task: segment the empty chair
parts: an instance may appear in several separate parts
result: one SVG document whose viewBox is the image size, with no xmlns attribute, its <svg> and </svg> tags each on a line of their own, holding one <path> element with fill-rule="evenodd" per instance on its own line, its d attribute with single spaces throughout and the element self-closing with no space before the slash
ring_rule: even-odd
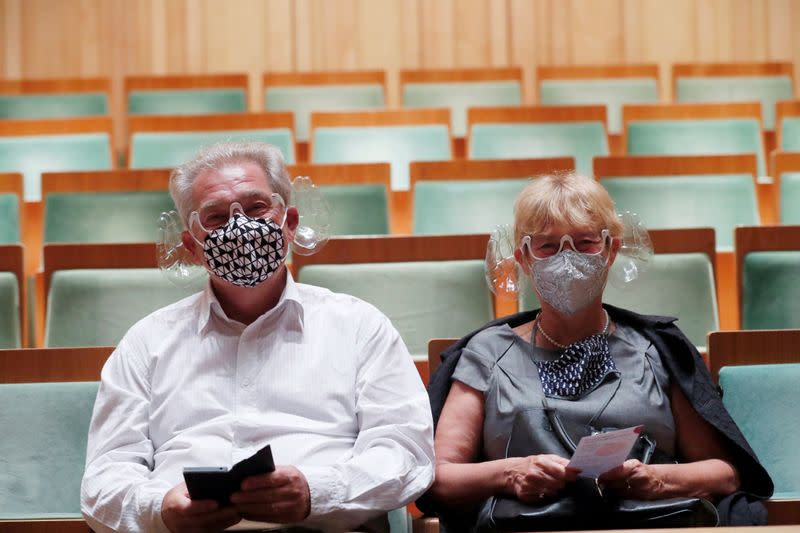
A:
<svg viewBox="0 0 800 533">
<path fill-rule="evenodd" d="M 0 244 L 11 244 L 21 242 L 20 219 L 20 211 L 23 195 L 23 179 L 21 174 L 17 173 L 0 173 Z"/>
<path fill-rule="evenodd" d="M 615 135 L 622 133 L 621 107 L 625 104 L 640 103 L 654 103 L 659 101 L 659 70 L 657 64 L 628 65 L 576 66 L 572 65 L 554 66 L 541 66 L 537 67 L 538 93 L 538 102 L 542 105 L 605 105 L 607 111 L 608 133 Z"/>
<path fill-rule="evenodd" d="M 605 128 L 606 111 L 604 106 L 541 106 L 537 107 L 501 108 L 475 108 L 468 111 L 469 134 L 468 159 L 510 159 L 560 157 L 574 157 L 576 170 L 584 174 L 590 173 L 592 157 L 609 154 L 609 146 Z"/>
<path fill-rule="evenodd" d="M 758 176 L 767 175 L 761 124 L 761 112 L 759 103 L 699 104 L 679 104 L 623 105 L 623 120 L 625 131 L 624 150 L 629 155 L 709 155 L 732 154 L 755 154 L 758 160 Z"/>
<path fill-rule="evenodd" d="M 771 329 L 800 328 L 800 226 L 754 226 L 736 228 L 736 260 L 741 311 L 741 329 Z"/>
<path fill-rule="evenodd" d="M 459 138 L 467 136 L 467 109 L 471 107 L 485 107 L 518 106 L 522 105 L 522 69 L 518 67 L 501 68 L 437 69 L 400 70 L 400 83 L 402 94 L 402 106 L 410 108 L 437 108 L 446 107 L 450 109 L 452 122 L 452 135 Z"/>
<path fill-rule="evenodd" d="M 44 243 L 154 242 L 157 238 L 159 217 L 162 212 L 175 209 L 168 191 L 169 170 L 124 170 L 66 173 L 45 173 L 42 177 L 43 196 L 45 201 L 44 216 Z"/>
<path fill-rule="evenodd" d="M 452 152 L 450 129 L 450 112 L 445 109 L 415 110 L 397 110 L 329 113 L 323 112 L 313 112 L 311 118 L 312 132 L 311 161 L 315 163 L 390 162 L 392 170 L 392 190 L 409 190 L 408 164 L 412 161 L 431 161 L 450 160 Z"/>
<path fill-rule="evenodd" d="M 50 244 L 44 246 L 45 292 L 47 299 L 44 345 L 50 347 L 89 346 L 116 345 L 128 329 L 136 322 L 153 311 L 202 290 L 206 282 L 205 276 L 200 276 L 186 288 L 173 285 L 156 267 L 156 244 Z"/>
<path fill-rule="evenodd" d="M 310 115 L 312 111 L 327 111 L 377 109 L 385 107 L 386 97 L 386 75 L 385 71 L 364 71 L 265 73 L 263 77 L 264 97 L 264 108 L 268 111 L 289 111 L 294 114 L 295 120 L 296 135 L 298 142 L 307 142 L 310 138 Z"/>
<path fill-rule="evenodd" d="M 724 404 L 774 482 L 774 494 L 766 503 L 769 515 L 769 524 L 797 524 L 800 516 L 800 460 L 792 444 L 800 435 L 800 419 L 796 414 L 800 394 L 797 385 L 800 375 L 800 329 L 775 331 L 724 331 L 712 333 L 709 337 L 709 359 L 712 377 L 717 380 L 722 391 Z"/>
<path fill-rule="evenodd" d="M 759 224 L 759 216 L 755 188 L 755 156 L 673 157 L 658 157 L 652 156 L 599 158 L 594 161 L 595 176 L 610 193 L 619 211 L 636 212 L 650 229 L 702 227 L 713 227 L 716 232 L 716 243 L 719 250 L 730 251 L 733 246 L 733 230 L 735 226 Z"/>
<path fill-rule="evenodd" d="M 299 176 L 309 176 L 315 185 L 319 186 L 330 208 L 330 235 L 373 235 L 389 233 L 392 198 L 390 194 L 390 183 L 391 171 L 389 163 L 370 163 L 368 164 L 303 164 L 289 165 L 288 170 L 292 180 Z"/>
<path fill-rule="evenodd" d="M 779 102 L 776 107 L 776 126 L 777 146 L 778 150 L 796 152 L 800 152 L 800 100 Z"/>
<path fill-rule="evenodd" d="M 42 172 L 76 170 L 105 170 L 113 168 L 111 134 L 112 126 L 110 118 L 85 118 L 26 120 L 0 120 L 0 172 L 18 172 L 24 175 L 24 201 L 39 201 L 41 197 L 41 185 L 40 176 Z"/>
<path fill-rule="evenodd" d="M 800 152 L 774 152 L 773 157 L 773 169 L 774 189 L 777 195 L 778 221 L 783 224 L 800 224 L 800 180 Z"/>
<path fill-rule="evenodd" d="M 222 141 L 259 141 L 273 144 L 281 150 L 287 163 L 294 163 L 295 155 L 292 114 L 283 113 L 261 113 L 184 116 L 129 116 L 130 153 L 128 159 L 128 168 L 173 168 L 192 158 L 202 148 Z"/>
<path fill-rule="evenodd" d="M 64 118 L 86 116 L 102 116 L 108 114 L 108 97 L 112 84 L 108 78 L 79 78 L 77 79 L 38 79 L 16 80 L 0 80 L 0 119 Z"/>
<path fill-rule="evenodd" d="M 415 360 L 424 361 L 427 357 L 427 341 L 434 337 L 462 335 L 493 318 L 492 298 L 485 281 L 483 264 L 488 236 L 484 235 L 349 237 L 333 238 L 316 256 L 294 256 L 294 264 L 299 281 L 328 288 L 333 291 L 354 295 L 374 305 L 387 315 L 399 332 Z"/>
<path fill-rule="evenodd" d="M 757 101 L 761 103 L 763 123 L 766 130 L 775 130 L 775 105 L 777 101 L 791 99 L 793 95 L 792 70 L 792 63 L 693 63 L 691 64 L 675 64 L 672 68 L 675 100 L 679 102 L 750 102 Z"/>
<path fill-rule="evenodd" d="M 125 78 L 126 108 L 129 115 L 189 115 L 235 113 L 247 111 L 247 95 L 248 79 L 246 74 L 202 74 L 198 75 L 130 76 Z"/>
<path fill-rule="evenodd" d="M 574 162 L 572 158 L 484 161 L 482 160 L 461 160 L 445 162 L 413 162 L 410 167 L 411 185 L 413 192 L 413 234 L 446 234 L 489 233 L 498 225 L 513 224 L 513 205 L 517 196 L 532 177 L 543 174 L 574 169 Z"/>
<path fill-rule="evenodd" d="M 22 347 L 24 339 L 23 335 L 25 320 L 24 268 L 23 255 L 23 247 L 19 244 L 0 245 L 0 349 L 17 348 Z"/>
</svg>

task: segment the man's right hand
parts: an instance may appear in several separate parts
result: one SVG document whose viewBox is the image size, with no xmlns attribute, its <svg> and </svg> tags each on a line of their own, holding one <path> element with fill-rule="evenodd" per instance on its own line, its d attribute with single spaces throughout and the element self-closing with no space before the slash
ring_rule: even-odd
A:
<svg viewBox="0 0 800 533">
<path fill-rule="evenodd" d="M 182 532 L 215 533 L 225 529 L 241 521 L 241 517 L 235 507 L 226 507 L 219 510 L 217 502 L 210 500 L 198 500 L 194 501 L 190 499 L 186 485 L 183 483 L 174 487 L 167 492 L 162 501 L 161 514 L 163 522 L 171 532 L 176 533 Z"/>
</svg>

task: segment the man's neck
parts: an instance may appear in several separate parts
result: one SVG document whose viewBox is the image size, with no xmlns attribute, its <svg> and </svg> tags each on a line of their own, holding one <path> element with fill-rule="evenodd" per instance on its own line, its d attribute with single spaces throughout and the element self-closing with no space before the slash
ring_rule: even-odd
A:
<svg viewBox="0 0 800 533">
<path fill-rule="evenodd" d="M 252 288 L 238 286 L 212 276 L 211 285 L 223 311 L 228 318 L 244 324 L 249 325 L 262 315 L 276 306 L 285 288 L 287 279 L 287 268 L 283 264 L 274 275 L 264 282 Z"/>
</svg>

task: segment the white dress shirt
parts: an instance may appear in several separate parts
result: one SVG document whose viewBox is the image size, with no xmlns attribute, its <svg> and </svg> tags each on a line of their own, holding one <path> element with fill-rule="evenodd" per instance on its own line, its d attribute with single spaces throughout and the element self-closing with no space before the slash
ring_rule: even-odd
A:
<svg viewBox="0 0 800 533">
<path fill-rule="evenodd" d="M 160 507 L 166 491 L 183 481 L 184 466 L 230 466 L 270 443 L 276 464 L 295 465 L 305 476 L 310 487 L 311 511 L 304 525 L 328 531 L 343 531 L 416 499 L 432 483 L 434 470 L 432 421 L 427 395 L 406 348 L 390 321 L 373 306 L 357 298 L 294 282 L 290 274 L 278 304 L 248 326 L 227 318 L 210 287 L 144 318 L 129 330 L 105 365 L 89 431 L 86 468 L 81 489 L 81 509 L 94 531 L 164 531 Z"/>
</svg>

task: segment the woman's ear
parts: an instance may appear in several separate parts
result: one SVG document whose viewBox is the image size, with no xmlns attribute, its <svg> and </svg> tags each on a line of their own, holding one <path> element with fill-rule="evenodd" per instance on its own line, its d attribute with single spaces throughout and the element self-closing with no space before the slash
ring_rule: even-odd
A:
<svg viewBox="0 0 800 533">
<path fill-rule="evenodd" d="M 526 260 L 521 248 L 517 247 L 514 251 L 514 257 L 517 262 L 526 274 L 530 274 L 530 269 L 527 261 Z"/>
</svg>

